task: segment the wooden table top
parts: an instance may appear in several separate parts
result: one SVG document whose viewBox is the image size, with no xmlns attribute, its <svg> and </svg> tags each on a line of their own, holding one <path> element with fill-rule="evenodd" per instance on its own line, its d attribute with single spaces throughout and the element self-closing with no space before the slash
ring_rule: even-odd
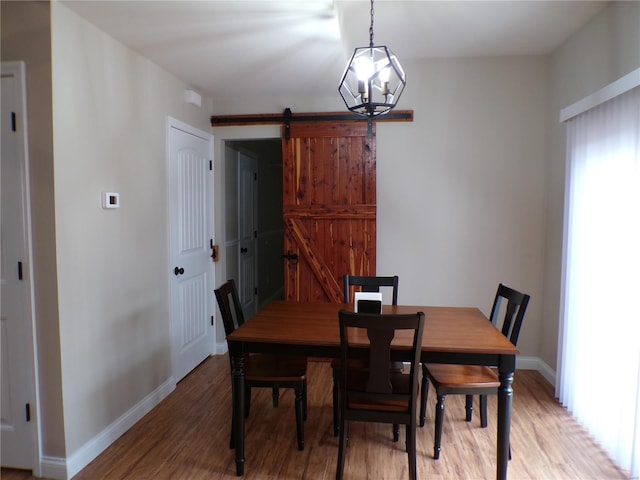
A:
<svg viewBox="0 0 640 480">
<path fill-rule="evenodd" d="M 340 345 L 338 322 L 338 313 L 340 309 L 352 310 L 352 306 L 347 304 L 303 302 L 273 301 L 228 337 L 229 342 L 242 342 L 336 347 Z M 474 354 L 509 355 L 518 355 L 519 351 L 500 331 L 495 328 L 479 309 L 462 307 L 406 306 L 383 305 L 383 314 L 410 314 L 422 311 L 425 315 L 425 325 L 422 346 L 422 352 L 436 352 Z M 400 348 L 409 346 L 400 335 L 392 343 Z"/>
</svg>

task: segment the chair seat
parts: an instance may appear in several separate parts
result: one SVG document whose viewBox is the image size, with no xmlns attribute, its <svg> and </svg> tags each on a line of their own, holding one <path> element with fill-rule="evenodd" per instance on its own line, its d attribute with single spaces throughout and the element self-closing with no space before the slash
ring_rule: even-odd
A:
<svg viewBox="0 0 640 480">
<path fill-rule="evenodd" d="M 334 385 L 333 386 L 333 410 L 334 436 L 337 436 L 339 432 L 339 394 L 337 385 L 342 369 L 342 359 L 338 358 L 331 361 Z M 365 359 L 350 359 L 349 363 L 351 371 L 359 370 L 362 372 L 369 372 L 369 361 Z M 389 371 L 393 374 L 402 374 L 404 370 L 404 366 L 403 362 L 390 361 Z M 363 410 L 367 409 L 374 410 L 381 410 L 381 406 L 370 405 L 366 407 L 360 404 L 354 405 L 349 404 L 348 408 L 355 408 Z M 405 412 L 409 405 L 391 407 L 382 409 L 382 410 L 396 412 Z M 399 441 L 399 425 L 393 425 L 393 438 L 394 442 Z"/>
<path fill-rule="evenodd" d="M 356 369 L 352 369 L 349 378 L 349 389 L 351 392 L 348 403 L 348 408 L 354 408 L 362 410 L 393 412 L 408 412 L 410 405 L 408 397 L 406 401 L 397 399 L 393 400 L 385 399 L 379 399 L 367 397 L 359 397 L 358 394 L 353 392 L 366 391 L 366 386 L 368 378 L 368 374 L 366 370 Z M 389 376 L 392 389 L 391 393 L 395 395 L 410 395 L 411 389 L 410 376 L 402 374 L 393 374 Z"/>
<path fill-rule="evenodd" d="M 249 382 L 261 381 L 274 382 L 294 382 L 301 381 L 306 379 L 307 360 L 305 357 L 281 356 L 277 355 L 261 354 L 255 354 L 247 357 L 245 361 L 245 379 Z"/>
<path fill-rule="evenodd" d="M 348 402 L 347 409 L 367 410 L 374 411 L 392 412 L 399 413 L 409 413 L 409 402 L 403 402 L 399 401 L 395 402 L 389 401 L 379 401 L 368 399 L 353 399 Z"/>
<path fill-rule="evenodd" d="M 466 365 L 436 364 L 423 364 L 423 369 L 429 377 L 437 390 L 441 388 L 454 389 L 457 387 L 467 390 L 475 388 L 496 388 L 500 386 L 500 381 L 496 373 L 486 366 Z"/>
</svg>

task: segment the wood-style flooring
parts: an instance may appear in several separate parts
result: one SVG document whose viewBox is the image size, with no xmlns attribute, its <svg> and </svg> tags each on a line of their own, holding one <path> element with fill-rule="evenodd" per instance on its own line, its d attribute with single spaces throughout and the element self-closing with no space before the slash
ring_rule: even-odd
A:
<svg viewBox="0 0 640 480">
<path fill-rule="evenodd" d="M 78 474 L 73 480 L 112 480 L 121 479 L 144 480 L 214 480 L 235 478 L 234 451 L 229 449 L 230 415 L 231 409 L 229 363 L 228 356 L 215 356 L 208 359 L 178 384 L 176 390 Z M 611 480 L 628 478 L 627 474 L 616 467 L 586 432 L 554 398 L 553 387 L 537 372 L 520 370 L 515 375 L 511 442 L 513 459 L 509 463 L 509 478 L 515 480 Z M 247 421 L 245 478 L 249 480 L 294 479 L 322 480 L 335 478 L 338 439 L 332 436 L 332 387 L 330 365 L 325 362 L 311 362 L 308 373 L 308 419 L 305 425 L 305 450 L 297 451 L 293 399 L 293 391 L 282 391 L 280 406 L 274 409 L 271 404 L 271 391 L 262 389 L 253 390 L 251 416 Z M 429 397 L 429 413 L 425 427 L 418 431 L 418 471 L 420 479 L 442 480 L 495 479 L 496 397 L 489 397 L 489 428 L 480 429 L 478 414 L 470 424 L 464 421 L 464 400 L 462 396 L 447 396 L 441 458 L 433 460 L 433 426 L 435 396 L 432 390 Z M 351 424 L 344 478 L 352 480 L 407 479 L 407 462 L 402 433 L 400 442 L 392 443 L 390 425 Z M 30 480 L 35 478 L 26 472 L 2 469 L 2 480 Z"/>
</svg>

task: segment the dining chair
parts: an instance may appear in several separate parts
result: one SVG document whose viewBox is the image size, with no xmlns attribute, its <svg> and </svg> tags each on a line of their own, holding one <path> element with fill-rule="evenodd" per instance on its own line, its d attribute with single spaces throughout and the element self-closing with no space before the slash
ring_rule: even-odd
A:
<svg viewBox="0 0 640 480">
<path fill-rule="evenodd" d="M 420 410 L 420 427 L 424 426 L 426 417 L 426 407 L 428 395 L 429 380 L 434 387 L 437 397 L 435 414 L 434 458 L 438 459 L 440 454 L 444 415 L 444 404 L 446 395 L 453 394 L 461 394 L 466 396 L 465 401 L 466 421 L 472 421 L 473 403 L 473 395 L 480 395 L 480 416 L 482 429 L 487 427 L 487 395 L 495 395 L 500 385 L 499 377 L 491 368 L 484 366 L 437 364 L 423 364 L 422 369 L 421 403 Z M 518 338 L 530 296 L 522 293 L 506 286 L 501 283 L 498 287 L 494 300 L 489 320 L 510 340 L 512 344 L 517 345 Z M 504 311 L 502 326 L 498 328 L 498 321 Z M 505 299 L 507 303 L 503 305 Z"/>
<path fill-rule="evenodd" d="M 340 370 L 340 433 L 336 480 L 341 480 L 343 476 L 346 449 L 348 442 L 348 427 L 350 421 L 381 423 L 404 424 L 406 432 L 406 449 L 408 456 L 410 480 L 416 480 L 416 438 L 418 390 L 418 370 L 424 326 L 424 313 L 418 312 L 414 314 L 404 315 L 356 313 L 340 310 L 339 315 L 340 343 L 341 358 L 343 365 L 351 365 L 352 360 L 368 359 L 368 369 L 346 367 Z M 407 352 L 410 365 L 409 374 L 392 372 L 389 368 L 391 357 L 391 343 L 395 336 L 405 336 L 408 332 L 411 336 L 406 339 L 411 339 L 411 349 Z"/>
<path fill-rule="evenodd" d="M 351 293 L 357 290 L 364 292 L 380 292 L 382 287 L 391 287 L 392 305 L 397 305 L 399 277 L 397 276 L 363 276 L 347 275 L 349 274 L 343 276 L 343 289 L 344 303 L 351 303 Z"/>
<path fill-rule="evenodd" d="M 252 388 L 272 388 L 273 407 L 278 407 L 279 388 L 292 388 L 295 392 L 295 406 L 296 426 L 298 449 L 302 451 L 304 447 L 304 422 L 307 417 L 307 384 L 306 379 L 307 357 L 282 356 L 267 354 L 252 354 L 245 357 L 245 378 L 244 382 L 245 394 L 245 417 L 249 417 Z M 231 279 L 214 291 L 223 321 L 226 336 L 230 335 L 233 331 L 244 323 L 244 317 L 234 280 Z M 230 448 L 234 448 L 234 434 L 233 427 L 234 423 L 232 418 L 232 426 Z M 231 351 L 229 355 L 231 368 Z"/>
<path fill-rule="evenodd" d="M 344 303 L 348 304 L 352 303 L 352 297 L 355 302 L 355 292 L 359 291 L 364 292 L 381 292 L 381 288 L 386 288 L 391 289 L 391 297 L 392 305 L 397 305 L 399 276 L 358 276 L 346 274 L 343 280 L 343 293 Z M 339 436 L 339 389 L 338 387 L 341 364 L 341 359 L 335 359 L 331 362 L 333 378 L 333 420 L 334 436 Z M 375 313 L 378 304 L 374 301 L 361 300 L 358 304 L 364 306 L 358 311 L 365 311 L 371 313 Z M 392 362 L 390 365 L 391 370 L 396 373 L 402 373 L 403 369 L 403 362 Z M 394 442 L 399 440 L 399 426 L 393 426 L 393 438 Z M 361 368 L 366 368 L 366 364 L 360 361 Z"/>
</svg>

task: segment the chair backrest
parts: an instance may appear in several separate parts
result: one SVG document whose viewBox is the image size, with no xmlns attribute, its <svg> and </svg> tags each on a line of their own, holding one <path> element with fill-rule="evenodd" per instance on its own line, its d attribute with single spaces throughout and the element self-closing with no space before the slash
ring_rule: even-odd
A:
<svg viewBox="0 0 640 480">
<path fill-rule="evenodd" d="M 407 394 L 398 396 L 405 400 L 415 399 L 418 391 L 418 373 L 424 324 L 424 313 L 406 314 L 401 315 L 356 313 L 340 310 L 339 316 L 341 355 L 343 365 L 349 365 L 350 359 L 368 357 L 368 369 L 359 369 L 359 374 L 367 376 L 364 389 L 353 392 L 348 389 L 350 368 L 342 368 L 342 391 L 348 393 L 345 397 L 354 392 L 359 398 L 382 399 L 393 399 L 391 381 L 391 372 L 389 366 L 391 359 L 391 343 L 398 330 L 412 331 L 412 344 L 410 352 L 410 392 L 411 398 L 407 398 Z M 369 343 L 368 354 L 363 353 L 363 341 L 366 345 L 367 338 Z"/>
<path fill-rule="evenodd" d="M 214 290 L 217 301 L 222 317 L 225 333 L 228 336 L 237 328 L 244 323 L 244 317 L 240 303 L 239 298 L 234 280 L 230 279 L 218 288 Z"/>
<path fill-rule="evenodd" d="M 518 338 L 530 296 L 515 290 L 500 283 L 498 287 L 492 308 L 490 318 L 491 322 L 498 328 L 501 328 L 502 333 L 515 345 L 517 345 Z M 502 327 L 498 323 L 502 312 L 504 312 Z M 506 298 L 507 304 L 503 307 L 502 303 Z"/>
<path fill-rule="evenodd" d="M 344 303 L 351 303 L 351 287 L 360 287 L 360 291 L 367 292 L 380 292 L 380 287 L 392 287 L 392 305 L 397 305 L 399 276 L 362 276 L 344 275 L 344 286 L 343 290 L 344 294 Z"/>
</svg>

